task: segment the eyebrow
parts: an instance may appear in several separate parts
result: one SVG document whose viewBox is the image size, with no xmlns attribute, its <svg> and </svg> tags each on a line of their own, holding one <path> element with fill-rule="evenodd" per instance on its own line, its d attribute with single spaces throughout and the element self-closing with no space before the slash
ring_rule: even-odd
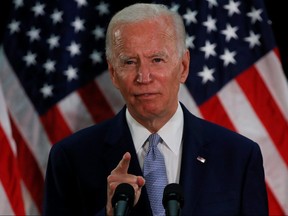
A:
<svg viewBox="0 0 288 216">
<path fill-rule="evenodd" d="M 152 53 L 153 54 L 144 55 L 144 57 L 153 58 L 158 57 L 162 57 L 167 58 L 168 56 L 169 55 L 165 52 L 161 51 L 160 52 Z M 125 61 L 131 59 L 137 59 L 137 56 L 128 56 L 122 53 L 120 53 L 119 56 L 120 61 Z"/>
<path fill-rule="evenodd" d="M 166 57 L 167 58 L 168 57 L 167 53 L 166 53 L 162 51 L 161 52 L 157 52 L 150 55 L 147 55 L 148 58 L 161 57 Z"/>
<path fill-rule="evenodd" d="M 119 54 L 119 57 L 121 61 L 125 61 L 132 58 L 136 58 L 134 57 L 130 57 L 126 55 L 122 54 Z"/>
</svg>

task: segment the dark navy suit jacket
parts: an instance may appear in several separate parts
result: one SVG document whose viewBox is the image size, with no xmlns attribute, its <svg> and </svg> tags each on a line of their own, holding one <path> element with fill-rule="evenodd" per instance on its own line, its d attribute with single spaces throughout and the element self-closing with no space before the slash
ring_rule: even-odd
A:
<svg viewBox="0 0 288 216">
<path fill-rule="evenodd" d="M 181 104 L 184 114 L 183 150 L 180 177 L 180 183 L 184 189 L 184 204 L 181 215 L 268 215 L 268 208 L 262 157 L 259 146 L 254 142 L 242 136 L 217 125 L 208 122 L 194 116 Z M 109 120 L 82 130 L 54 145 L 51 150 L 49 158 L 45 182 L 45 190 L 43 215 L 100 215 L 105 213 L 105 209 L 107 194 L 107 177 L 117 165 L 126 151 L 130 152 L 132 157 L 129 169 L 129 174 L 142 175 L 133 142 L 126 120 L 124 107 L 115 117 Z M 133 209 L 130 215 L 151 215 L 151 211 L 145 187 L 144 187 L 138 204 Z M 199 156 L 206 159 L 205 163 L 200 162 L 197 158 Z"/>
</svg>

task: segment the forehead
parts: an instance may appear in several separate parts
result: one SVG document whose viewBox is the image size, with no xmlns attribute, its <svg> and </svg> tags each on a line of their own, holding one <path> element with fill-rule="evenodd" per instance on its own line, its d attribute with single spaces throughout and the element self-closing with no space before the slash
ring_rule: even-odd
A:
<svg viewBox="0 0 288 216">
<path fill-rule="evenodd" d="M 137 22 L 133 23 L 128 23 L 122 24 L 115 28 L 113 34 L 113 44 L 117 50 L 118 47 L 122 49 L 125 48 L 144 48 L 148 49 L 164 46 L 176 46 L 176 39 L 175 30 L 173 27 L 171 18 L 162 16 L 156 19 L 151 19 Z"/>
</svg>

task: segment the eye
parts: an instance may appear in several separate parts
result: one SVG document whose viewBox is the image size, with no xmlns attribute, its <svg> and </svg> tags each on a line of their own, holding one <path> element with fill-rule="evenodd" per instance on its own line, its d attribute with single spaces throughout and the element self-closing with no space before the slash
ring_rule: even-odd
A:
<svg viewBox="0 0 288 216">
<path fill-rule="evenodd" d="M 124 63 L 126 65 L 131 65 L 136 64 L 136 61 L 134 60 L 125 60 Z"/>
<path fill-rule="evenodd" d="M 164 62 L 163 61 L 163 59 L 161 58 L 153 58 L 153 62 L 156 63 Z"/>
<path fill-rule="evenodd" d="M 134 61 L 130 60 L 129 60 L 124 63 L 130 65 L 136 63 Z"/>
</svg>

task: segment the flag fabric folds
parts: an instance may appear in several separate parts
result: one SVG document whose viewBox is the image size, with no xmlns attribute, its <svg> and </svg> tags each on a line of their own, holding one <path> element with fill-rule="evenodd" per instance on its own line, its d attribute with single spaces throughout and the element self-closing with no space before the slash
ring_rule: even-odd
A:
<svg viewBox="0 0 288 216">
<path fill-rule="evenodd" d="M 49 151 L 53 144 L 80 129 L 100 122 L 115 115 L 123 105 L 124 101 L 110 81 L 105 58 L 105 30 L 112 15 L 127 4 L 105 0 L 100 1 L 84 0 L 65 1 L 61 0 L 15 0 L 11 6 L 10 16 L 4 32 L 0 55 L 0 215 L 22 215 L 41 214 L 44 179 Z M 191 55 L 190 73 L 187 82 L 181 86 L 179 97 L 191 112 L 200 117 L 224 126 L 250 138 L 259 144 L 263 154 L 264 164 L 269 202 L 270 215 L 288 215 L 288 88 L 281 64 L 278 51 L 264 5 L 262 0 L 217 0 L 167 1 L 157 1 L 165 4 L 172 10 L 179 12 L 183 18 L 187 32 L 186 43 Z"/>
</svg>

